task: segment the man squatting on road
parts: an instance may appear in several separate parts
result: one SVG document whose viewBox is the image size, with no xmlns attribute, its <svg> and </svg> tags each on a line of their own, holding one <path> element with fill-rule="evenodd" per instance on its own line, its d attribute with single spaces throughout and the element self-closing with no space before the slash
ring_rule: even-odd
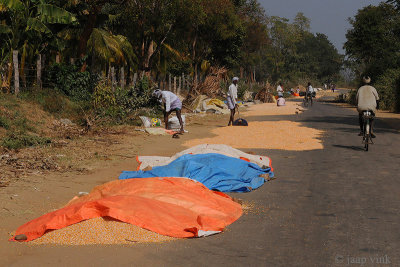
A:
<svg viewBox="0 0 400 267">
<path fill-rule="evenodd" d="M 235 111 L 238 106 L 236 101 L 238 97 L 237 96 L 237 90 L 239 77 L 235 77 L 232 79 L 232 83 L 229 87 L 227 95 L 227 102 L 228 108 L 229 108 L 231 113 L 230 115 L 230 119 L 228 125 L 229 126 L 231 126 L 232 125 L 234 121 Z"/>
<path fill-rule="evenodd" d="M 169 91 L 162 91 L 158 89 L 157 89 L 153 91 L 153 96 L 157 98 L 160 102 L 164 104 L 164 118 L 165 128 L 168 129 L 168 118 L 170 114 L 174 111 L 175 111 L 181 127 L 180 129 L 180 133 L 183 133 L 184 131 L 182 117 L 181 118 L 182 103 L 177 95 Z"/>
<path fill-rule="evenodd" d="M 377 92 L 375 88 L 369 85 L 371 81 L 371 78 L 367 76 L 368 77 L 363 77 L 363 83 L 364 85 L 358 89 L 356 98 L 357 102 L 357 109 L 359 113 L 359 120 L 360 132 L 359 136 L 363 136 L 363 111 L 371 111 L 374 118 L 377 108 L 379 108 L 379 97 Z M 373 132 L 374 119 L 372 117 L 371 122 L 371 137 L 374 138 L 376 137 L 374 133 Z"/>
</svg>

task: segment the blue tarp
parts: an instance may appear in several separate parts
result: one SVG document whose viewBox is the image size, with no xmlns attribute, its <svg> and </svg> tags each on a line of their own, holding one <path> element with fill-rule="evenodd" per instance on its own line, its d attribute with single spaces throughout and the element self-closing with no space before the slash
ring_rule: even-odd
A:
<svg viewBox="0 0 400 267">
<path fill-rule="evenodd" d="M 198 181 L 202 183 L 208 188 L 212 190 L 217 190 L 223 192 L 248 192 L 263 185 L 266 180 L 258 175 L 268 173 L 273 178 L 273 173 L 270 168 L 264 169 L 255 164 L 239 159 L 219 154 L 212 154 L 201 154 L 195 155 L 187 154 L 178 158 L 169 164 L 164 166 L 155 167 L 149 171 L 125 171 L 120 175 L 119 179 L 141 178 L 160 177 L 187 177 Z"/>
</svg>

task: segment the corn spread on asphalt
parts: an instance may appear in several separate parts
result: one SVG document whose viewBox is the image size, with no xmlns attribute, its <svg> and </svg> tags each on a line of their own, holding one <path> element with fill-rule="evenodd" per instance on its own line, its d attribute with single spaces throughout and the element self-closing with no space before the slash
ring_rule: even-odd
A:
<svg viewBox="0 0 400 267">
<path fill-rule="evenodd" d="M 164 242 L 174 240 L 176 238 L 161 235 L 133 225 L 101 217 L 88 220 L 54 231 L 49 232 L 43 236 L 28 243 L 30 244 L 39 245 L 47 244 L 66 245 L 74 246 L 72 245 L 91 245 L 100 244 L 104 245 L 119 244 L 150 243 Z"/>
<path fill-rule="evenodd" d="M 211 131 L 213 137 L 200 139 L 195 139 L 189 140 L 184 143 L 184 147 L 190 147 L 202 144 L 223 144 L 231 146 L 235 148 L 249 149 L 254 148 L 288 150 L 297 151 L 323 149 L 323 145 L 320 139 L 322 137 L 323 131 L 302 126 L 300 123 L 288 121 L 281 121 L 277 122 L 271 121 L 265 121 L 261 122 L 257 121 L 251 121 L 247 127 L 234 127 L 236 126 L 216 128 Z"/>
<path fill-rule="evenodd" d="M 287 101 L 285 106 L 277 107 L 277 103 L 266 103 L 257 105 L 253 105 L 251 106 L 243 112 L 243 115 L 248 117 L 251 116 L 259 116 L 280 115 L 291 115 L 296 114 L 296 112 L 300 113 L 305 109 L 299 103 Z"/>
</svg>

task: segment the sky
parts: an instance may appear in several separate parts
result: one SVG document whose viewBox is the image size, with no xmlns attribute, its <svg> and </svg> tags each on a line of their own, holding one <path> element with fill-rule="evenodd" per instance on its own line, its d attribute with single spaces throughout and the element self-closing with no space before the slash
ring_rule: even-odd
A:
<svg viewBox="0 0 400 267">
<path fill-rule="evenodd" d="M 344 54 L 343 45 L 346 40 L 345 34 L 350 27 L 348 20 L 349 17 L 354 17 L 359 9 L 369 5 L 378 5 L 382 0 L 258 0 L 265 9 L 268 16 L 276 16 L 288 18 L 292 21 L 298 12 L 303 12 L 311 21 L 311 31 L 326 34 L 331 42 L 335 45 L 339 52 L 339 53 Z"/>
</svg>

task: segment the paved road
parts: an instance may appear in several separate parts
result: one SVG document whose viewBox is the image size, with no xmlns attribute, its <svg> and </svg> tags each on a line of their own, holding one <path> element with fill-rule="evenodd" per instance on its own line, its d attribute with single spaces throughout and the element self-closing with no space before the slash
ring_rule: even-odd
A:
<svg viewBox="0 0 400 267">
<path fill-rule="evenodd" d="M 376 132 L 378 137 L 369 152 L 363 152 L 361 144 L 361 138 L 357 136 L 358 130 L 356 112 L 324 103 L 316 103 L 313 108 L 300 115 L 257 118 L 249 118 L 250 121 L 255 119 L 276 120 L 287 119 L 301 122 L 307 126 L 327 131 L 323 138 L 324 150 L 296 152 L 272 150 L 266 151 L 262 150 L 254 151 L 272 157 L 278 179 L 268 183 L 258 190 L 248 194 L 234 195 L 246 201 L 252 201 L 256 208 L 229 227 L 225 233 L 207 238 L 191 240 L 183 240 L 166 244 L 148 245 L 139 245 L 132 247 L 109 246 L 105 247 L 64 248 L 60 247 L 35 250 L 35 256 L 18 259 L 15 264 L 41 265 L 54 264 L 53 258 L 58 258 L 58 265 L 118 266 L 361 266 L 400 266 L 400 177 L 399 173 L 400 151 L 400 139 L 399 134 L 383 122 L 378 120 Z M 376 257 L 385 264 L 377 265 Z M 84 259 L 76 256 L 87 255 Z"/>
</svg>

